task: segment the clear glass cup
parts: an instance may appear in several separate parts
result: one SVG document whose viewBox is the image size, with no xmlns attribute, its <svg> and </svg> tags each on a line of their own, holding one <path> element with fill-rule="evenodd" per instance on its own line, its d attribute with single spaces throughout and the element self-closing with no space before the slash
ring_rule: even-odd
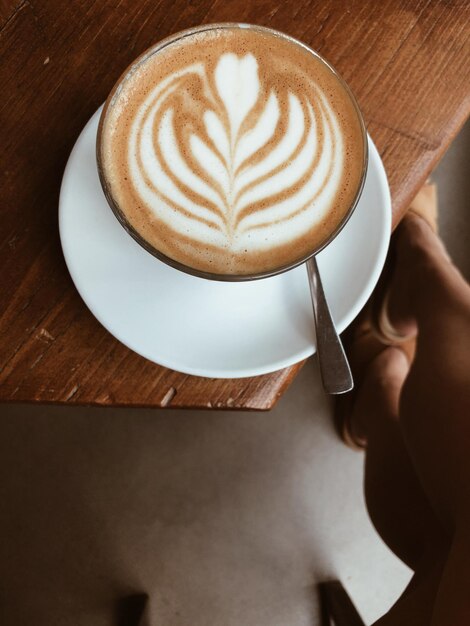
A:
<svg viewBox="0 0 470 626">
<path fill-rule="evenodd" d="M 107 99 L 101 114 L 97 136 L 96 152 L 99 178 L 108 203 L 117 218 L 126 231 L 146 250 L 161 261 L 183 272 L 202 278 L 213 280 L 233 282 L 246 281 L 270 277 L 290 270 L 304 263 L 317 254 L 333 241 L 345 225 L 351 216 L 360 198 L 365 181 L 368 159 L 368 145 L 366 129 L 361 111 L 351 90 L 339 73 L 319 54 L 302 42 L 282 32 L 260 26 L 241 23 L 215 23 L 196 27 L 182 31 L 168 37 L 149 48 L 132 63 L 123 73 L 114 86 Z M 356 193 L 350 206 L 341 221 L 328 237 L 302 257 L 289 264 L 280 266 L 270 270 L 253 274 L 227 274 L 213 273 L 196 269 L 171 258 L 161 252 L 141 236 L 132 225 L 121 210 L 112 194 L 112 190 L 103 168 L 101 155 L 103 126 L 108 112 L 113 105 L 116 96 L 129 75 L 152 56 L 156 55 L 169 45 L 181 39 L 200 32 L 225 28 L 253 29 L 260 32 L 283 38 L 302 47 L 323 63 L 335 76 L 349 97 L 357 113 L 362 132 L 363 156 L 362 172 Z"/>
</svg>

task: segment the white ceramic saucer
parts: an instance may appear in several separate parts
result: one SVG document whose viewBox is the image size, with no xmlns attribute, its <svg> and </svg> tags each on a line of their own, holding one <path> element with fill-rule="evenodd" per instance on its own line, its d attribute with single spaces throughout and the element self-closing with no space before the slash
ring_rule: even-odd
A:
<svg viewBox="0 0 470 626">
<path fill-rule="evenodd" d="M 287 367 L 315 353 L 315 333 L 306 269 L 302 266 L 279 276 L 247 283 L 226 283 L 209 281 L 187 275 L 164 264 L 142 249 L 123 229 L 108 206 L 99 183 L 95 158 L 95 141 L 99 115 L 98 110 L 83 130 L 69 158 L 61 187 L 59 213 L 60 236 L 67 266 L 81 296 L 91 311 L 106 329 L 129 348 L 154 362 L 185 373 L 209 377 L 236 378 L 263 374 Z M 391 205 L 389 188 L 382 162 L 373 142 L 369 139 L 369 167 L 362 197 L 352 217 L 339 235 L 317 258 L 328 300 L 337 328 L 341 332 L 349 325 L 368 299 L 377 281 L 385 260 L 391 229 Z"/>
</svg>

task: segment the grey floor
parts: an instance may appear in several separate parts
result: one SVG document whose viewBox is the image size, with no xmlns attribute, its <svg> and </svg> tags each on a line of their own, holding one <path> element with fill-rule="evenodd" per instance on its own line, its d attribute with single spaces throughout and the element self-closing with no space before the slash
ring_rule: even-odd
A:
<svg viewBox="0 0 470 626">
<path fill-rule="evenodd" d="M 342 445 L 333 433 L 329 400 L 321 393 L 316 361 L 311 358 L 294 383 L 272 412 L 261 414 L 250 413 L 166 412 L 77 409 L 53 407 L 3 407 L 2 414 L 9 423 L 38 424 L 47 419 L 70 423 L 70 429 L 79 428 L 80 420 L 89 423 L 100 421 L 102 438 L 105 420 L 113 420 L 128 429 L 130 442 L 135 440 L 131 430 L 161 424 L 164 437 L 171 441 L 173 424 L 189 433 L 184 442 L 180 431 L 177 437 L 177 453 L 184 464 L 185 475 L 175 475 L 175 486 L 183 494 L 192 474 L 202 471 L 208 493 L 212 493 L 211 480 L 221 489 L 220 476 L 231 466 L 236 479 L 235 504 L 231 501 L 231 493 L 220 495 L 217 515 L 224 511 L 224 523 L 200 528 L 207 576 L 215 557 L 213 547 L 232 541 L 235 546 L 226 549 L 224 563 L 216 562 L 218 569 L 229 566 L 233 579 L 232 598 L 222 595 L 212 598 L 211 612 L 204 619 L 204 626 L 253 625 L 306 626 L 305 613 L 289 606 L 289 590 L 303 590 L 298 597 L 299 605 L 310 602 L 305 597 L 313 593 L 317 582 L 331 578 L 342 580 L 367 623 L 374 621 L 393 603 L 410 579 L 410 571 L 393 555 L 376 534 L 369 520 L 362 495 L 363 457 Z M 468 218 L 470 127 L 468 123 L 433 175 L 439 186 L 441 232 L 451 255 L 466 276 L 470 278 L 470 222 Z M 193 618 L 186 622 L 160 614 L 160 623 L 170 626 L 188 623 L 197 624 L 197 600 L 188 592 L 186 601 Z M 168 560 L 177 559 L 191 569 L 185 558 L 185 545 L 169 536 Z M 249 569 L 243 570 L 238 554 L 239 536 L 247 540 Z M 203 471 L 193 450 L 192 438 L 204 452 Z M 182 573 L 188 587 L 194 586 L 194 571 Z M 246 617 L 241 617 L 238 601 L 243 598 Z M 198 438 L 199 429 L 210 433 L 202 443 Z M 213 449 L 228 444 L 223 455 Z M 271 581 L 285 580 L 284 589 Z M 218 590 L 218 582 L 215 578 L 210 584 Z M 213 463 L 216 473 L 205 469 Z M 73 437 L 67 437 L 67 445 L 73 445 Z M 51 435 L 60 443 L 58 432 Z"/>
<path fill-rule="evenodd" d="M 440 208 L 439 219 L 440 233 L 454 262 L 459 268 L 468 281 L 470 281 L 470 170 L 469 166 L 470 148 L 470 122 L 467 122 L 434 172 L 432 178 L 437 182 Z"/>
</svg>

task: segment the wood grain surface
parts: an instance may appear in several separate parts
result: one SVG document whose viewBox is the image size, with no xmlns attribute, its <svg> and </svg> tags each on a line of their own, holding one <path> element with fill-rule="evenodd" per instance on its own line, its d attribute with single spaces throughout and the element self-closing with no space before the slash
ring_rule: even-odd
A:
<svg viewBox="0 0 470 626">
<path fill-rule="evenodd" d="M 1 289 L 0 302 L 0 401 L 58 402 L 106 405 L 269 409 L 292 381 L 301 364 L 267 376 L 233 381 L 201 379 L 176 373 L 150 363 L 122 346 L 95 320 L 78 295 L 67 272 L 59 243 L 57 216 L 59 186 L 68 154 L 85 123 L 105 98 L 120 73 L 143 50 L 166 35 L 197 24 L 219 21 L 243 21 L 274 27 L 305 41 L 333 63 L 355 91 L 371 134 L 384 160 L 392 190 L 394 223 L 398 222 L 409 202 L 467 118 L 470 110 L 469 78 L 470 58 L 469 32 L 470 4 L 465 1 L 395 0 L 357 0 L 347 3 L 331 0 L 213 0 L 0 0 L 0 133 L 1 211 L 0 244 Z"/>
</svg>

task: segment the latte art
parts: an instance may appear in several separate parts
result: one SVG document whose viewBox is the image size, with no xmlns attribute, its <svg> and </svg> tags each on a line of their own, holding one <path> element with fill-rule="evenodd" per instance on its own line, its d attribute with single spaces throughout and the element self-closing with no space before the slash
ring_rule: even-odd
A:
<svg viewBox="0 0 470 626">
<path fill-rule="evenodd" d="M 356 111 L 335 76 L 313 55 L 296 43 L 263 33 L 233 28 L 200 33 L 162 49 L 129 75 L 110 103 L 103 131 L 102 164 L 113 195 L 121 211 L 138 233 L 160 252 L 192 268 L 223 274 L 260 273 L 292 262 L 314 249 L 340 223 L 359 186 L 364 148 L 358 139 L 362 132 Z"/>
</svg>

